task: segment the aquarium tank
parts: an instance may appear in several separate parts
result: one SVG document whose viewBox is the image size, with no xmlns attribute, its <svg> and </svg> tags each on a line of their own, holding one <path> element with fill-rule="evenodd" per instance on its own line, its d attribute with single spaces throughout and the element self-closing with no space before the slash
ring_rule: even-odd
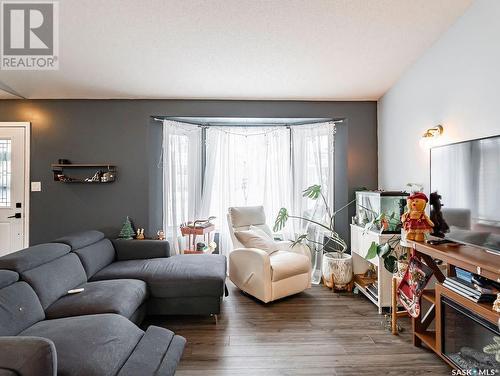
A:
<svg viewBox="0 0 500 376">
<path fill-rule="evenodd" d="M 380 231 L 384 233 L 399 233 L 402 225 L 400 220 L 401 216 L 404 212 L 406 205 L 406 200 L 409 194 L 405 192 L 393 191 L 356 191 L 356 215 L 352 223 L 364 227 L 371 222 L 371 230 Z"/>
</svg>

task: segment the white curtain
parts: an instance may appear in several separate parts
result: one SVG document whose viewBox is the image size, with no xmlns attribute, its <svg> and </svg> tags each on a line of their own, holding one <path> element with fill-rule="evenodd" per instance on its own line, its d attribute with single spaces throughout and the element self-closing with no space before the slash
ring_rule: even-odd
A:
<svg viewBox="0 0 500 376">
<path fill-rule="evenodd" d="M 265 209 L 268 225 L 272 228 L 276 216 L 281 207 L 291 207 L 290 129 L 283 127 L 209 127 L 206 132 L 206 145 L 207 155 L 205 173 L 205 179 L 202 203 L 202 212 L 204 216 L 212 215 L 217 217 L 216 226 L 220 234 L 220 245 L 222 253 L 227 253 L 231 248 L 231 244 L 226 217 L 229 206 L 244 206 L 263 205 Z"/>
<path fill-rule="evenodd" d="M 163 226 L 166 236 L 176 253 L 179 253 L 183 245 L 180 235 L 180 225 L 185 222 L 191 221 L 199 216 L 199 211 L 201 198 L 202 176 L 201 164 L 202 160 L 201 156 L 202 148 L 201 129 L 196 126 L 165 120 L 163 124 L 163 153 L 162 157 L 163 171 L 163 199 L 164 205 Z"/>
<path fill-rule="evenodd" d="M 322 123 L 297 126 L 292 127 L 292 155 L 293 177 L 293 198 L 292 213 L 316 220 L 324 220 L 326 212 L 326 206 L 324 201 L 320 198 L 315 201 L 303 196 L 303 190 L 312 185 L 321 185 L 326 202 L 332 211 L 334 205 L 334 146 L 335 122 L 328 122 Z M 296 234 L 308 232 L 311 237 L 316 238 L 315 240 L 320 241 L 321 234 L 310 233 L 315 227 L 309 226 L 307 222 L 294 222 L 294 231 Z"/>
<path fill-rule="evenodd" d="M 219 244 L 221 253 L 227 254 L 232 247 L 226 217 L 229 206 L 264 205 L 268 224 L 272 228 L 279 209 L 285 206 L 291 214 L 308 216 L 316 219 L 325 213 L 325 204 L 319 200 L 315 202 L 302 197 L 303 190 L 314 184 L 321 184 L 329 206 L 333 207 L 334 156 L 333 151 L 335 127 L 333 123 L 286 127 L 206 127 L 206 143 L 205 168 L 202 167 L 203 159 L 202 131 L 200 127 L 172 121 L 164 121 L 163 157 L 164 197 L 164 227 L 167 237 L 177 253 L 181 250 L 179 227 L 181 223 L 216 215 L 216 230 L 220 233 Z M 291 238 L 307 229 L 306 224 L 290 221 L 284 232 L 285 237 Z"/>
</svg>

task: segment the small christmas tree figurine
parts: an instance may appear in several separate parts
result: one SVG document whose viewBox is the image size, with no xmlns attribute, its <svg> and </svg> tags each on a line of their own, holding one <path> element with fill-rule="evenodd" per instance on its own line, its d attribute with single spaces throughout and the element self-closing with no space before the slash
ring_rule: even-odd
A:
<svg viewBox="0 0 500 376">
<path fill-rule="evenodd" d="M 118 237 L 121 239 L 131 240 L 135 234 L 134 230 L 133 230 L 131 222 L 128 216 L 127 216 L 125 221 L 120 232 Z"/>
</svg>

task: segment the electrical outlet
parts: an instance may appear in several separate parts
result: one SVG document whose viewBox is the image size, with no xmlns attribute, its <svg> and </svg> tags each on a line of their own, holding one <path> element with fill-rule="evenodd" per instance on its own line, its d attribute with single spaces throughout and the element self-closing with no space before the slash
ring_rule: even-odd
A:
<svg viewBox="0 0 500 376">
<path fill-rule="evenodd" d="M 34 192 L 40 192 L 41 190 L 41 182 L 31 182 L 31 191 Z"/>
</svg>

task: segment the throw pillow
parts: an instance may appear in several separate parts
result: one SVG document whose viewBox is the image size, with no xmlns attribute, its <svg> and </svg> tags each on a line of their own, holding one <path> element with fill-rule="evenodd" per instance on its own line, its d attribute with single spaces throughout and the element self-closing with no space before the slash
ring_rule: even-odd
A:
<svg viewBox="0 0 500 376">
<path fill-rule="evenodd" d="M 258 229 L 253 229 L 255 230 L 235 231 L 235 236 L 241 244 L 247 248 L 257 248 L 262 250 L 270 254 L 278 250 L 278 246 L 274 240 L 270 239 L 268 235 L 262 230 Z"/>
<path fill-rule="evenodd" d="M 254 225 L 250 225 L 249 230 L 254 231 L 259 231 L 263 233 L 269 237 L 270 239 L 274 240 L 272 232 L 269 229 L 267 225 L 262 225 L 258 226 Z M 263 227 L 260 227 L 261 226 Z"/>
</svg>

